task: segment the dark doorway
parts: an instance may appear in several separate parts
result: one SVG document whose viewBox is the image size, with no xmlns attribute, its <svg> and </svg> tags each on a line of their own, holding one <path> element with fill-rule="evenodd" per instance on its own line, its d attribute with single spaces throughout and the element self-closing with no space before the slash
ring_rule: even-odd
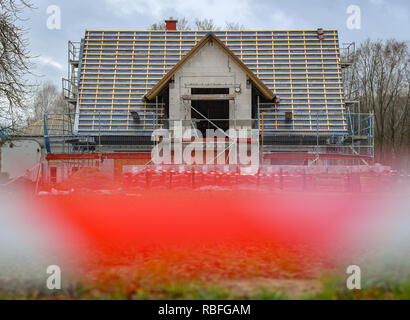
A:
<svg viewBox="0 0 410 320">
<path fill-rule="evenodd" d="M 229 100 L 199 100 L 197 101 L 192 101 L 191 117 L 194 123 L 196 123 L 196 127 L 202 134 L 205 138 L 207 128 L 215 130 L 215 126 L 210 123 L 207 119 L 211 120 L 216 126 L 226 132 L 229 128 Z"/>
</svg>

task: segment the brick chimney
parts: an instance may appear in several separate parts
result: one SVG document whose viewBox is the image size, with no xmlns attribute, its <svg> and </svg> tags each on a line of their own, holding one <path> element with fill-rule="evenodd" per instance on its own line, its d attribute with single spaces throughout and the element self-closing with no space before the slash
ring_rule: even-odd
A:
<svg viewBox="0 0 410 320">
<path fill-rule="evenodd" d="M 177 30 L 177 22 L 179 21 L 171 18 L 166 20 L 165 19 L 166 26 L 166 30 L 173 31 Z"/>
</svg>

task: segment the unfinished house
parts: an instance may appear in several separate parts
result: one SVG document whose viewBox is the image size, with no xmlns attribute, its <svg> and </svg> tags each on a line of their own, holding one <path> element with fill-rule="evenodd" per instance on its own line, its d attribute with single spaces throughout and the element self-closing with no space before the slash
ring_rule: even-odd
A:
<svg viewBox="0 0 410 320">
<path fill-rule="evenodd" d="M 109 157 L 125 162 L 123 158 L 139 160 L 130 163 L 147 163 L 154 142 L 150 139 L 155 129 L 172 129 L 176 122 L 180 121 L 184 128 L 193 128 L 205 134 L 207 129 L 219 129 L 224 130 L 245 128 L 257 130 L 260 148 L 260 159 L 262 164 L 308 164 L 319 161 L 336 162 L 354 158 L 359 162 L 373 157 L 372 149 L 361 150 L 356 147 L 365 143 L 372 145 L 372 121 L 368 120 L 365 132 L 352 134 L 357 126 L 347 108 L 344 96 L 342 69 L 347 66 L 341 59 L 337 30 L 263 31 L 212 31 L 176 30 L 176 22 L 171 20 L 167 22 L 167 30 L 153 31 L 107 31 L 87 30 L 80 43 L 69 43 L 69 78 L 63 81 L 65 98 L 70 107 L 69 113 L 75 114 L 73 137 L 69 139 L 72 150 L 84 153 L 97 151 Z"/>
</svg>

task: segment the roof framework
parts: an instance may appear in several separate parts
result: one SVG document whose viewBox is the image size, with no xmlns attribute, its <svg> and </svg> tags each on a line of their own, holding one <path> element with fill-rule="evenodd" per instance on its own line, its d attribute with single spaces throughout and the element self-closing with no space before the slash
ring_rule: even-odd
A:
<svg viewBox="0 0 410 320">
<path fill-rule="evenodd" d="M 318 40 L 316 30 L 266 31 L 214 31 L 215 36 L 272 92 L 280 96 L 281 104 L 276 106 L 271 101 L 261 101 L 261 112 L 264 135 L 314 135 L 319 134 L 333 135 L 345 134 L 347 130 L 339 50 L 338 33 L 334 30 L 324 30 L 324 40 Z M 77 127 L 79 134 L 90 135 L 102 134 L 111 135 L 150 135 L 155 125 L 155 118 L 164 116 L 164 107 L 160 100 L 159 107 L 143 98 L 207 35 L 208 31 L 94 31 L 90 30 L 86 32 L 80 58 L 80 72 Z M 130 113 L 136 110 L 141 118 L 136 122 Z M 292 112 L 294 119 L 290 122 L 285 119 L 286 112 Z"/>
<path fill-rule="evenodd" d="M 144 96 L 149 100 L 151 100 L 157 96 L 172 79 L 177 71 L 207 43 L 212 41 L 218 45 L 231 59 L 237 63 L 242 70 L 246 73 L 248 78 L 259 90 L 262 94 L 264 98 L 268 100 L 272 100 L 275 98 L 275 94 L 244 64 L 225 44 L 212 33 L 208 33 L 205 37 L 200 40 L 169 72 Z"/>
<path fill-rule="evenodd" d="M 74 121 L 73 116 L 69 115 L 56 114 L 46 115 L 46 120 L 47 128 L 49 135 L 56 136 L 63 136 L 67 135 L 71 132 L 73 127 Z M 44 119 L 42 119 L 24 127 L 12 134 L 13 137 L 44 137 Z"/>
</svg>

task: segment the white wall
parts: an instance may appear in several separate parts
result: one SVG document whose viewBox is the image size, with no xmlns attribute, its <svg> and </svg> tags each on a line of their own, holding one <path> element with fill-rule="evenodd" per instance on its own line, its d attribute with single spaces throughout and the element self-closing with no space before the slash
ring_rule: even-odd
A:
<svg viewBox="0 0 410 320">
<path fill-rule="evenodd" d="M 9 174 L 9 178 L 12 179 L 20 176 L 25 175 L 26 171 L 32 169 L 41 162 L 41 147 L 38 142 L 31 140 L 17 140 L 10 143 L 6 143 L 1 149 L 2 153 L 1 160 L 1 171 Z M 33 171 L 29 177 L 35 180 L 35 175 Z"/>
<path fill-rule="evenodd" d="M 191 101 L 181 101 L 181 96 L 191 94 L 191 88 L 230 88 L 230 94 L 235 94 L 235 87 L 241 87 L 241 93 L 237 94 L 235 99 L 236 103 L 236 119 L 251 119 L 252 104 L 252 89 L 251 85 L 247 85 L 247 74 L 240 68 L 238 64 L 234 61 L 215 43 L 208 42 L 176 72 L 174 83 L 170 85 L 170 104 L 169 108 L 171 120 L 190 120 L 190 111 Z M 234 102 L 230 100 L 230 118 L 234 120 Z M 237 128 L 252 126 L 250 121 L 237 126 Z M 231 129 L 233 126 L 233 122 L 231 122 Z"/>
</svg>

